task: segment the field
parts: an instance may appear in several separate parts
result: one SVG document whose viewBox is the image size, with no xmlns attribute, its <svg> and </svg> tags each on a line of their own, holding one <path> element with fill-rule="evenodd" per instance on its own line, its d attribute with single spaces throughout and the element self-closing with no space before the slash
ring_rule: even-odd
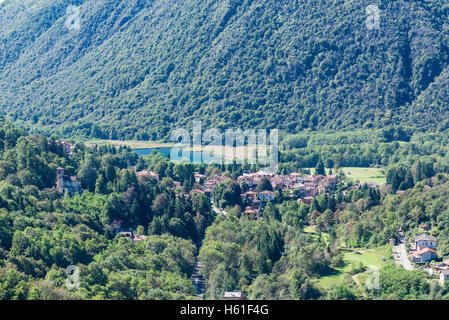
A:
<svg viewBox="0 0 449 320">
<path fill-rule="evenodd" d="M 383 168 L 371 168 L 351 167 L 343 167 L 342 170 L 348 178 L 362 182 L 374 182 L 378 184 L 382 184 L 386 183 L 386 179 L 385 174 Z"/>
<path fill-rule="evenodd" d="M 384 168 L 376 168 L 354 167 L 342 167 L 341 169 L 349 179 L 355 181 L 357 180 L 361 182 L 374 182 L 379 185 L 386 183 L 386 178 Z M 312 174 L 315 172 L 315 168 L 308 168 Z M 326 169 L 326 173 L 329 174 L 329 169 Z"/>
<path fill-rule="evenodd" d="M 383 267 L 386 263 L 381 259 L 387 255 L 388 246 L 384 246 L 375 249 L 363 250 L 355 250 L 348 252 L 344 254 L 344 258 L 345 266 L 334 269 L 329 275 L 319 278 L 318 281 L 319 285 L 324 288 L 327 288 L 343 279 L 343 275 L 348 272 L 360 262 L 366 267 L 370 267 L 372 269 L 379 269 Z"/>
</svg>

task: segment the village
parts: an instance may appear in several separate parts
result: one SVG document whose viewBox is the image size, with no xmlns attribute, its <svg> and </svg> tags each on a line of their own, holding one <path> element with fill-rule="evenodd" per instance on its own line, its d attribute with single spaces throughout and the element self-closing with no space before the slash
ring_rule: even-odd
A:
<svg viewBox="0 0 449 320">
<path fill-rule="evenodd" d="M 267 202 L 275 200 L 275 190 L 281 190 L 283 195 L 302 203 L 310 204 L 315 197 L 324 193 L 329 193 L 335 189 L 338 181 L 338 175 L 303 175 L 299 173 L 292 173 L 285 175 L 281 175 L 265 172 L 245 172 L 234 181 L 241 185 L 247 185 L 246 189 L 241 195 L 244 205 L 243 215 L 252 220 L 261 219 L 263 209 Z M 215 207 L 213 198 L 214 190 L 219 184 L 232 178 L 221 174 L 217 174 L 210 177 L 195 171 L 194 175 L 195 181 L 195 186 L 189 193 L 197 192 L 209 197 L 212 204 L 212 209 L 217 213 L 226 214 L 225 211 Z M 56 170 L 56 188 L 58 192 L 72 196 L 81 191 L 80 184 L 76 176 L 70 176 L 65 174 L 65 169 L 59 166 Z M 142 241 L 144 237 L 135 237 L 132 230 L 123 230 L 119 221 L 114 221 L 111 226 L 115 232 L 135 241 Z M 160 180 L 158 173 L 146 170 L 142 170 L 136 173 L 137 179 L 153 179 Z M 75 146 L 69 142 L 63 141 L 55 141 L 61 144 L 65 152 L 71 155 Z M 266 190 L 258 191 L 257 188 L 262 179 L 268 180 L 271 185 L 271 190 Z M 176 190 L 182 189 L 182 182 L 173 181 L 173 189 Z"/>
<path fill-rule="evenodd" d="M 275 190 L 282 190 L 283 194 L 301 203 L 310 204 L 315 197 L 321 194 L 330 192 L 335 189 L 338 179 L 338 175 L 313 175 L 303 176 L 298 173 L 294 173 L 287 175 L 280 175 L 263 172 L 257 172 L 253 173 L 245 173 L 237 178 L 236 182 L 240 184 L 244 183 L 248 186 L 248 190 L 241 194 L 242 199 L 244 203 L 244 209 L 241 214 L 252 220 L 262 219 L 262 211 L 267 202 L 275 200 Z M 230 179 L 230 177 L 221 175 L 215 175 L 209 178 L 206 175 L 195 172 L 195 188 L 190 191 L 190 193 L 199 193 L 209 197 L 214 211 L 219 214 L 226 214 L 225 210 L 215 207 L 213 198 L 214 190 L 218 185 Z M 135 237 L 132 230 L 123 230 L 120 226 L 120 221 L 114 221 L 113 226 L 114 230 L 126 237 L 135 241 L 142 241 L 144 237 Z M 143 170 L 136 173 L 138 179 L 148 179 L 153 178 L 159 181 L 159 175 L 153 171 Z M 78 186 L 76 182 L 72 184 L 72 181 L 76 181 L 76 177 L 65 177 L 64 187 L 72 194 Z M 263 178 L 268 179 L 271 185 L 273 191 L 269 190 L 257 191 L 257 187 Z M 181 182 L 173 181 L 173 190 L 182 190 Z M 58 177 L 63 176 L 63 173 L 58 172 Z"/>
<path fill-rule="evenodd" d="M 320 194 L 331 192 L 335 187 L 338 181 L 338 176 L 334 175 L 324 176 L 325 175 L 303 176 L 298 173 L 292 173 L 288 175 L 279 175 L 271 173 L 261 172 L 245 173 L 236 179 L 236 183 L 247 185 L 247 190 L 241 196 L 245 205 L 243 213 L 248 219 L 256 220 L 262 218 L 261 214 L 262 210 L 267 202 L 275 200 L 275 190 L 281 190 L 283 195 L 303 203 L 310 204 L 314 198 Z M 221 183 L 229 179 L 229 177 L 218 175 L 206 180 L 206 176 L 195 172 L 195 180 L 200 186 L 200 188 L 192 190 L 192 192 L 198 192 L 207 195 L 213 202 L 213 190 Z M 257 187 L 263 179 L 268 180 L 271 185 L 270 190 L 257 191 Z"/>
<path fill-rule="evenodd" d="M 276 199 L 276 190 L 281 191 L 284 197 L 288 197 L 301 203 L 310 204 L 316 196 L 326 193 L 328 194 L 335 190 L 339 180 L 337 175 L 304 175 L 296 172 L 283 175 L 259 171 L 251 173 L 245 172 L 234 180 L 227 175 L 217 174 L 210 177 L 198 172 L 194 173 L 195 183 L 194 187 L 186 196 L 195 192 L 205 195 L 210 199 L 213 210 L 218 214 L 227 214 L 225 210 L 218 208 L 214 205 L 214 189 L 220 184 L 226 181 L 231 180 L 246 188 L 240 195 L 244 204 L 241 214 L 251 220 L 263 219 L 262 211 L 267 203 Z M 403 231 L 399 230 L 399 240 L 392 238 L 388 241 L 393 247 L 393 253 L 395 262 L 408 270 L 419 268 L 438 278 L 441 285 L 444 285 L 445 281 L 449 281 L 449 260 L 439 261 L 437 249 L 438 241 L 436 237 L 426 233 L 431 228 L 426 224 L 418 226 L 423 233 L 415 237 L 414 241 L 407 239 Z M 58 167 L 56 171 L 56 188 L 59 193 L 67 193 L 70 197 L 81 191 L 80 185 L 76 176 L 69 176 L 64 173 L 64 168 Z M 147 236 L 135 234 L 133 229 L 122 228 L 122 221 L 114 220 L 111 225 L 112 231 L 116 234 L 136 242 L 145 240 Z M 138 179 L 152 179 L 161 180 L 158 173 L 146 170 L 135 172 Z M 354 184 L 347 190 L 342 191 L 342 195 L 347 195 L 349 190 L 360 187 L 365 184 L 373 188 L 379 187 L 374 183 L 365 183 Z M 70 156 L 75 145 L 63 141 L 61 145 Z M 271 190 L 257 190 L 262 179 L 269 182 Z M 229 292 L 227 299 L 242 299 L 242 293 Z M 173 181 L 172 190 L 182 190 L 182 184 L 178 181 Z M 405 191 L 397 191 L 396 195 L 400 195 Z"/>
</svg>

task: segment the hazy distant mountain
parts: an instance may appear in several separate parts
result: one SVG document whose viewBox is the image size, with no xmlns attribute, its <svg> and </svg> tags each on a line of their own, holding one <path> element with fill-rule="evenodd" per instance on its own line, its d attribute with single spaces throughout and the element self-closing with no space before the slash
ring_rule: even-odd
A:
<svg viewBox="0 0 449 320">
<path fill-rule="evenodd" d="M 445 130 L 449 125 L 449 69 L 449 1 L 362 1 L 190 0 L 97 0 L 83 1 L 51 0 L 7 0 L 0 5 L 0 108 L 15 119 L 45 130 L 54 130 L 67 136 L 80 135 L 108 138 L 162 139 L 175 126 L 185 126 L 193 119 L 203 120 L 203 126 L 273 128 L 296 132 L 305 129 L 338 130 L 399 124 L 416 128 Z M 376 4 L 380 9 L 380 27 L 367 26 L 366 7 Z"/>
</svg>

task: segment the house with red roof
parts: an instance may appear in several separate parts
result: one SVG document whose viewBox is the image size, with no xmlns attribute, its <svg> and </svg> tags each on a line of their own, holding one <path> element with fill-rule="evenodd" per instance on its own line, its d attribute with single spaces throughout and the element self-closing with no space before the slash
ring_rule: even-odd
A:
<svg viewBox="0 0 449 320">
<path fill-rule="evenodd" d="M 173 181 L 173 188 L 171 189 L 175 189 L 174 190 L 182 188 L 182 187 L 181 183 L 177 181 Z"/>
<path fill-rule="evenodd" d="M 244 200 L 252 201 L 256 199 L 257 195 L 257 193 L 253 191 L 248 191 L 243 194 L 241 194 L 242 198 L 246 199 Z"/>
<path fill-rule="evenodd" d="M 205 193 L 206 192 L 200 189 L 194 189 L 192 190 L 191 190 L 190 194 L 195 193 L 193 192 L 199 193 L 204 195 Z"/>
<path fill-rule="evenodd" d="M 245 216 L 249 219 L 251 220 L 255 220 L 259 218 L 259 211 L 260 210 L 251 208 L 251 206 L 247 206 L 244 211 L 243 214 Z"/>
<path fill-rule="evenodd" d="M 437 251 L 434 249 L 427 247 L 425 247 L 411 254 L 411 258 L 412 262 L 418 263 L 422 263 L 427 262 L 433 260 L 437 258 Z"/>
<path fill-rule="evenodd" d="M 206 175 L 201 174 L 197 172 L 194 173 L 195 181 L 197 183 L 202 183 L 200 182 L 205 181 L 206 177 L 207 179 Z"/>
<path fill-rule="evenodd" d="M 314 197 L 310 196 L 306 196 L 306 197 L 301 198 L 296 201 L 307 204 L 311 204 L 312 200 L 313 202 Z"/>
</svg>

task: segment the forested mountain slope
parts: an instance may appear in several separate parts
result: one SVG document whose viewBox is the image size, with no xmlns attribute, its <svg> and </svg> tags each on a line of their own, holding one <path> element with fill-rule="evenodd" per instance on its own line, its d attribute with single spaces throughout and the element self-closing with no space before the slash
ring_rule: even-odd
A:
<svg viewBox="0 0 449 320">
<path fill-rule="evenodd" d="M 89 1 L 49 0 L 7 0 L 0 5 L 0 109 L 14 120 L 22 120 L 34 127 L 68 136 L 83 136 L 118 139 L 164 139 L 174 125 L 185 126 L 193 119 L 203 120 L 203 126 L 273 128 L 294 132 L 307 128 L 315 130 L 338 130 L 399 124 L 425 130 L 432 129 L 445 130 L 449 124 L 448 120 L 449 2 L 441 0 L 403 1 L 377 1 L 380 11 L 380 29 L 369 30 L 366 26 L 366 6 L 376 3 L 355 0 L 313 1 L 286 0 L 282 1 L 264 0 L 93 0 Z M 64 25 L 71 13 L 66 11 L 69 5 L 79 5 L 81 30 L 71 30 Z"/>
</svg>

